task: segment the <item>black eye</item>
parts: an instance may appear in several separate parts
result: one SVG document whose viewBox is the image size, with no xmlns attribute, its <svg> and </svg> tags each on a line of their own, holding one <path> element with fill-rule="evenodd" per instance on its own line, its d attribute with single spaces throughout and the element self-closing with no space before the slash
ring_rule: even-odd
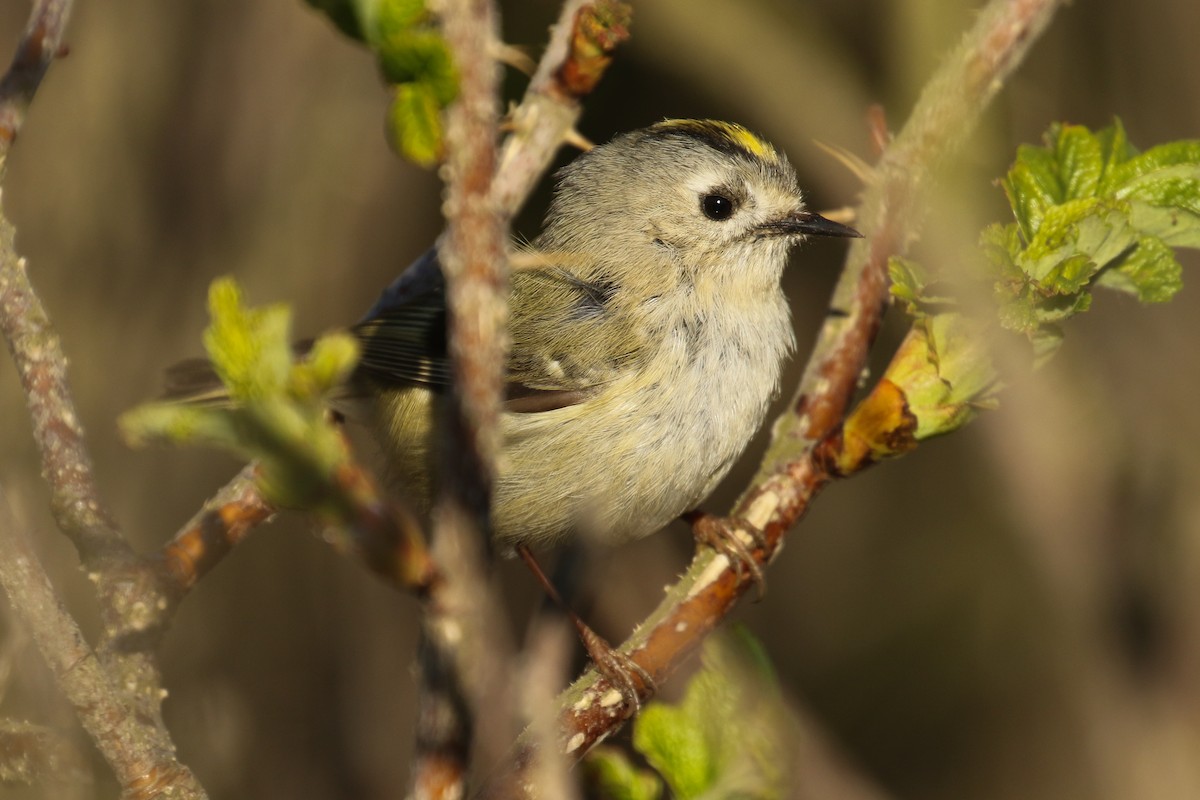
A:
<svg viewBox="0 0 1200 800">
<path fill-rule="evenodd" d="M 714 221 L 722 221 L 731 217 L 735 209 L 735 204 L 733 200 L 726 196 L 718 194 L 708 194 L 701 197 L 701 209 L 705 216 Z"/>
</svg>

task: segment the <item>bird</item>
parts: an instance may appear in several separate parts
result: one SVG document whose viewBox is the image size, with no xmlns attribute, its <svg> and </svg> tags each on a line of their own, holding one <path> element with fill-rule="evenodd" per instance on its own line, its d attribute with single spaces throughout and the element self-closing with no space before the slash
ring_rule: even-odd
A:
<svg viewBox="0 0 1200 800">
<path fill-rule="evenodd" d="M 529 244 L 515 246 L 508 298 L 506 392 L 499 423 L 502 442 L 492 501 L 491 538 L 500 554 L 582 538 L 613 546 L 648 536 L 697 506 L 728 472 L 762 423 L 795 342 L 788 304 L 780 283 L 792 247 L 810 236 L 858 237 L 857 230 L 809 211 L 791 165 L 779 149 L 741 125 L 717 120 L 668 119 L 615 137 L 581 154 L 559 171 L 542 232 Z M 351 330 L 362 346 L 351 393 L 371 398 L 370 424 L 383 449 L 394 484 L 426 509 L 435 490 L 436 418 L 452 384 L 446 337 L 447 298 L 435 248 L 385 290 L 369 313 Z"/>
</svg>

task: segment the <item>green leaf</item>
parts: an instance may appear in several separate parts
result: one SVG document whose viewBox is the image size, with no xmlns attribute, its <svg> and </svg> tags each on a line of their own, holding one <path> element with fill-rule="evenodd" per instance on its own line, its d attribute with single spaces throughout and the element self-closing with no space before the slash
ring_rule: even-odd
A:
<svg viewBox="0 0 1200 800">
<path fill-rule="evenodd" d="M 1068 201 L 1047 210 L 1041 229 L 1017 261 L 1022 271 L 1039 284 L 1041 290 L 1047 293 L 1059 294 L 1079 292 L 1100 268 L 1132 247 L 1137 241 L 1136 231 L 1128 222 L 1126 209 L 1120 204 L 1093 198 Z"/>
<path fill-rule="evenodd" d="M 290 376 L 290 389 L 293 396 L 303 400 L 322 400 L 347 379 L 356 365 L 359 357 L 359 345 L 355 338 L 345 333 L 335 333 L 321 337 L 315 342 L 304 360 L 293 367 Z"/>
<path fill-rule="evenodd" d="M 199 443 L 229 449 L 237 449 L 240 440 L 236 422 L 227 409 L 207 406 L 170 403 L 150 403 L 128 411 L 119 418 L 118 425 L 123 437 L 132 446 L 142 447 L 153 441 L 165 441 L 177 444 L 190 444 Z"/>
<path fill-rule="evenodd" d="M 290 313 L 280 305 L 250 311 L 243 306 L 241 292 L 231 278 L 220 278 L 211 285 L 209 296 L 209 310 L 212 321 L 204 336 L 205 347 L 216 371 L 228 388 L 235 401 L 264 396 L 280 391 L 286 383 L 292 360 L 290 337 Z"/>
<path fill-rule="evenodd" d="M 1143 303 L 1160 303 L 1171 299 L 1182 287 L 1182 267 L 1176 258 L 1173 250 L 1161 239 L 1150 236 L 1139 240 L 1137 247 L 1100 274 L 1097 283 L 1105 287 L 1133 294 Z"/>
<path fill-rule="evenodd" d="M 397 33 L 408 30 L 429 21 L 430 15 L 424 0 L 353 0 L 366 35 L 366 39 L 374 49 L 389 37 Z"/>
<path fill-rule="evenodd" d="M 429 86 L 420 82 L 397 85 L 388 119 L 389 141 L 393 148 L 404 157 L 419 165 L 429 167 L 438 162 L 443 155 L 444 143 L 441 109 L 435 91 Z"/>
<path fill-rule="evenodd" d="M 586 757 L 585 766 L 590 783 L 597 789 L 598 795 L 606 800 L 658 800 L 662 797 L 663 785 L 661 780 L 652 772 L 636 767 L 622 751 L 610 746 L 600 746 L 593 749 Z"/>
<path fill-rule="evenodd" d="M 1063 188 L 1062 200 L 1084 199 L 1094 197 L 1104 168 L 1101 144 L 1095 136 L 1083 126 L 1071 125 L 1061 125 L 1052 129 L 1051 134 L 1060 182 Z"/>
<path fill-rule="evenodd" d="M 1118 167 L 1137 154 L 1137 151 L 1128 140 L 1124 127 L 1119 119 L 1114 119 L 1113 125 L 1097 133 L 1096 137 L 1101 149 L 1101 155 L 1104 165 L 1100 181 L 1097 190 L 1097 194 L 1112 195 L 1119 180 Z"/>
<path fill-rule="evenodd" d="M 1126 160 L 1113 170 L 1110 180 L 1106 182 L 1110 190 L 1119 196 L 1129 187 L 1138 185 L 1148 180 L 1152 181 L 1159 174 L 1174 167 L 1193 168 L 1200 163 L 1200 140 L 1180 140 L 1178 141 L 1159 145 Z"/>
<path fill-rule="evenodd" d="M 731 635 L 713 637 L 706 643 L 702 655 L 703 668 L 690 682 L 681 703 L 674 706 L 661 703 L 650 704 L 638 718 L 633 735 L 634 746 L 665 779 L 674 796 L 682 800 L 703 797 L 782 798 L 786 782 L 791 721 L 786 715 L 776 679 L 762 647 L 740 628 Z"/>
<path fill-rule="evenodd" d="M 1018 149 L 1017 161 L 1001 183 L 1012 207 L 1022 235 L 1027 242 L 1037 234 L 1042 223 L 1042 219 L 1047 210 L 1063 200 L 1063 189 L 1058 179 L 1057 166 L 1051 153 L 1045 149 L 1024 145 Z"/>
<path fill-rule="evenodd" d="M 406 29 L 391 33 L 378 43 L 377 52 L 382 72 L 389 83 L 402 84 L 413 82 L 420 83 L 426 87 L 440 108 L 446 107 L 458 96 L 459 76 L 450 50 L 443 37 L 437 31 L 425 29 L 417 30 Z"/>
<path fill-rule="evenodd" d="M 290 338 L 290 313 L 280 306 L 257 309 L 245 307 L 241 292 L 229 277 L 214 281 L 209 294 L 211 322 L 203 337 L 213 365 L 226 387 L 231 402 L 220 404 L 152 403 L 130 411 L 121 418 L 121 429 L 130 443 L 143 444 L 152 440 L 216 447 L 259 462 L 258 482 L 265 495 L 277 505 L 336 514 L 345 501 L 333 477 L 349 456 L 342 435 L 327 421 L 326 397 L 352 370 L 357 358 L 357 345 L 343 333 L 320 338 L 312 347 L 308 358 L 296 364 Z"/>
</svg>

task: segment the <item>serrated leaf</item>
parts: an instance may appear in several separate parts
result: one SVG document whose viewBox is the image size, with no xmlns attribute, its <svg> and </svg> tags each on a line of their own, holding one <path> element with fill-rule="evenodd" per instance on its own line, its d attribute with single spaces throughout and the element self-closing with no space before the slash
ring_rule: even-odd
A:
<svg viewBox="0 0 1200 800">
<path fill-rule="evenodd" d="M 1182 288 L 1182 267 L 1176 258 L 1173 249 L 1157 237 L 1144 237 L 1127 255 L 1102 272 L 1098 279 L 1098 283 L 1109 288 L 1133 294 L 1141 301 L 1147 303 L 1156 303 L 1168 301 Z"/>
<path fill-rule="evenodd" d="M 1062 329 L 1056 325 L 1045 325 L 1037 330 L 1031 337 L 1034 368 L 1040 368 L 1054 355 L 1061 346 L 1063 339 Z"/>
<path fill-rule="evenodd" d="M 1103 265 L 1118 257 L 1136 243 L 1137 235 L 1120 205 L 1093 198 L 1070 201 L 1048 209 L 1038 234 L 1017 261 L 1018 266 L 1033 280 L 1039 292 L 1045 294 L 1072 294 L 1082 290 Z"/>
<path fill-rule="evenodd" d="M 1157 206 L 1136 200 L 1130 203 L 1130 223 L 1140 234 L 1158 238 L 1171 247 L 1181 247 L 1200 248 L 1200 214 L 1178 208 Z"/>
<path fill-rule="evenodd" d="M 1057 166 L 1052 154 L 1046 149 L 1023 145 L 1018 150 L 1017 160 L 1001 183 L 1007 196 L 1025 241 L 1031 241 L 1040 228 L 1045 211 L 1063 200 L 1063 190 L 1058 178 Z"/>
<path fill-rule="evenodd" d="M 1182 140 L 1156 146 L 1129 159 L 1114 170 L 1109 184 L 1114 193 L 1121 197 L 1127 188 L 1147 180 L 1153 180 L 1156 174 L 1174 167 L 1194 167 L 1200 163 L 1200 140 Z"/>
<path fill-rule="evenodd" d="M 1112 125 L 1096 134 L 1097 141 L 1100 143 L 1101 155 L 1104 165 L 1097 193 L 1103 195 L 1113 194 L 1119 178 L 1118 167 L 1136 155 L 1137 151 L 1129 141 L 1121 121 L 1117 117 Z"/>
<path fill-rule="evenodd" d="M 440 107 L 432 87 L 419 83 L 397 85 L 388 118 L 389 142 L 399 154 L 419 165 L 427 167 L 434 165 L 443 157 L 444 139 Z"/>
<path fill-rule="evenodd" d="M 1014 223 L 1007 224 L 993 223 L 984 228 L 980 237 L 980 247 L 991 267 L 990 275 L 1003 281 L 1023 282 L 1026 277 L 1016 262 L 1024 250 L 1018 225 Z"/>
<path fill-rule="evenodd" d="M 1004 287 L 998 287 L 998 321 L 1003 328 L 1019 333 L 1030 334 L 1037 329 L 1040 321 L 1036 309 L 1034 300 L 1026 293 L 1014 294 L 1009 293 Z"/>
<path fill-rule="evenodd" d="M 439 32 L 427 29 L 412 30 L 406 29 L 392 32 L 378 42 L 376 49 L 382 71 L 388 82 L 394 84 L 419 83 L 425 86 L 438 106 L 444 108 L 458 96 L 459 76 L 450 49 Z"/>
<path fill-rule="evenodd" d="M 918 263 L 899 256 L 892 256 L 888 262 L 888 270 L 890 282 L 889 291 L 893 297 L 907 304 L 907 310 L 910 315 L 916 315 L 920 313 L 917 303 L 925 287 L 925 280 L 923 270 Z"/>
<path fill-rule="evenodd" d="M 1063 188 L 1062 200 L 1084 199 L 1094 197 L 1104 168 L 1101 145 L 1094 135 L 1083 126 L 1073 125 L 1061 125 L 1052 129 L 1051 135 L 1060 184 Z"/>
</svg>

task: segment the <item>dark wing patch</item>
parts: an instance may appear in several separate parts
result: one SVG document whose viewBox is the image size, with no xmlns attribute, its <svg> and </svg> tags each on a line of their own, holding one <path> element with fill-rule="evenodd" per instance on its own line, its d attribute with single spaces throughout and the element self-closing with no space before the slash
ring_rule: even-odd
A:
<svg viewBox="0 0 1200 800">
<path fill-rule="evenodd" d="M 511 280 L 520 287 L 513 297 L 509 325 L 513 345 L 506 366 L 506 410 L 516 413 L 541 413 L 585 402 L 603 382 L 635 355 L 624 347 L 626 341 L 607 342 L 604 332 L 620 331 L 622 341 L 630 337 L 625 326 L 600 325 L 618 287 L 607 280 L 584 280 L 559 267 L 515 271 Z M 398 302 L 381 300 L 368 318 L 351 329 L 363 348 L 356 374 L 379 386 L 421 386 L 441 392 L 452 384 L 446 337 L 447 312 L 444 288 L 440 280 L 431 280 L 411 291 Z M 617 354 L 610 362 L 591 353 L 578 366 L 572 357 L 580 346 Z M 574 336 L 566 336 L 573 326 L 586 326 L 574 329 Z"/>
<path fill-rule="evenodd" d="M 439 287 L 356 325 L 352 330 L 362 349 L 358 373 L 382 385 L 419 385 L 441 390 L 450 384 L 451 378 L 446 342 L 446 312 L 444 292 Z"/>
</svg>

